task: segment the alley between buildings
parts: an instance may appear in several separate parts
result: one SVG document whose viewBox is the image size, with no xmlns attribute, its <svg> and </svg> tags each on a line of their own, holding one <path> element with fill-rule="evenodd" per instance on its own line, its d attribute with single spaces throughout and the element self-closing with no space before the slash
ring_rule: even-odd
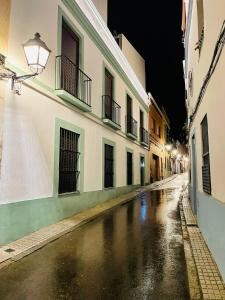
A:
<svg viewBox="0 0 225 300">
<path fill-rule="evenodd" d="M 141 299 L 189 299 L 182 237 L 178 204 L 181 186 L 187 181 L 186 175 L 178 175 L 175 179 L 167 183 L 159 190 L 146 193 L 125 205 L 120 206 L 106 214 L 64 236 L 63 237 L 19 261 L 12 264 L 7 268 L 0 271 L 0 300 L 11 299 L 23 300 L 50 299 Z"/>
</svg>

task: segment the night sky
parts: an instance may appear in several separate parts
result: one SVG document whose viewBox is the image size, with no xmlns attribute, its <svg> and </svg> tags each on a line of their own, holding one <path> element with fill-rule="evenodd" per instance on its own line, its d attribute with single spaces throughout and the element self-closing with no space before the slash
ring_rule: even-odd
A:
<svg viewBox="0 0 225 300">
<path fill-rule="evenodd" d="M 123 33 L 141 55 L 142 55 L 146 62 L 146 78 L 147 93 L 149 90 L 160 107 L 163 105 L 170 119 L 171 127 L 171 133 L 175 138 L 179 138 L 183 126 L 186 118 L 185 99 L 185 91 L 184 86 L 182 61 L 184 56 L 184 51 L 182 41 L 181 23 L 182 5 L 182 0 L 162 1 L 153 0 L 147 1 L 134 1 L 108 0 L 108 25 L 112 33 L 115 29 L 119 33 Z"/>
</svg>

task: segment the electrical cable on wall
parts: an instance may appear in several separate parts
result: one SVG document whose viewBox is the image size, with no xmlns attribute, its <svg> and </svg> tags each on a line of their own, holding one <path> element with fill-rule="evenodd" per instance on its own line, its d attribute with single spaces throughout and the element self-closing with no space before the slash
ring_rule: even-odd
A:
<svg viewBox="0 0 225 300">
<path fill-rule="evenodd" d="M 195 108 L 191 116 L 190 117 L 190 121 L 189 130 L 191 126 L 198 109 L 201 102 L 203 98 L 210 80 L 214 72 L 221 55 L 222 51 L 224 47 L 225 41 L 225 20 L 224 20 L 215 48 L 213 53 L 213 57 L 208 71 L 206 75 L 205 79 L 200 91 Z"/>
</svg>

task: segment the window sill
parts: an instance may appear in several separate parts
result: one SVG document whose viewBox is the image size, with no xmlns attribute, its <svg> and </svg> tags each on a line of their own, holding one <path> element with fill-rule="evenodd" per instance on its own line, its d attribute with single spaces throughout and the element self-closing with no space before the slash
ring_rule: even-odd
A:
<svg viewBox="0 0 225 300">
<path fill-rule="evenodd" d="M 121 126 L 115 123 L 111 120 L 107 118 L 103 118 L 103 123 L 107 124 L 108 125 L 116 130 L 120 130 L 121 128 Z"/>
<path fill-rule="evenodd" d="M 132 138 L 130 139 L 136 140 L 137 138 L 137 136 L 136 136 L 131 133 L 126 133 L 127 137 Z"/>
<path fill-rule="evenodd" d="M 116 188 L 114 187 L 106 187 L 108 188 L 103 188 L 103 190 L 110 190 Z"/>
<path fill-rule="evenodd" d="M 64 197 L 75 196 L 79 196 L 81 194 L 80 191 L 74 191 L 76 192 L 71 192 L 59 194 L 58 195 L 59 198 Z"/>
<path fill-rule="evenodd" d="M 66 101 L 72 104 L 77 107 L 83 111 L 87 112 L 91 112 L 92 110 L 91 106 L 83 102 L 74 96 L 73 96 L 66 91 L 62 89 L 58 90 L 55 90 L 55 95 L 59 97 L 65 101 Z"/>
</svg>

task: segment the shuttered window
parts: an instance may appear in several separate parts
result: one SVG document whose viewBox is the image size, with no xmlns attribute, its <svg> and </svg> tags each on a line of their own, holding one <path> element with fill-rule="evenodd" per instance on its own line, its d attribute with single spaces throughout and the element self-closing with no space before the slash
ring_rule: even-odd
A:
<svg viewBox="0 0 225 300">
<path fill-rule="evenodd" d="M 208 125 L 207 116 L 206 114 L 202 121 L 201 125 L 202 139 L 202 156 L 203 160 L 202 173 L 202 177 L 203 191 L 209 194 L 211 194 L 211 184 L 210 165 L 209 144 L 208 133 Z"/>
<path fill-rule="evenodd" d="M 74 132 L 67 130 L 63 128 L 60 128 L 60 137 L 59 170 L 59 185 L 58 190 L 59 194 L 65 193 L 74 192 L 78 191 L 78 183 L 80 171 L 78 170 L 80 153 L 78 151 L 79 135 Z"/>
<path fill-rule="evenodd" d="M 104 167 L 104 187 L 106 188 L 113 187 L 114 175 L 114 155 L 113 146 L 106 144 L 105 143 L 104 150 L 105 154 Z"/>
</svg>

